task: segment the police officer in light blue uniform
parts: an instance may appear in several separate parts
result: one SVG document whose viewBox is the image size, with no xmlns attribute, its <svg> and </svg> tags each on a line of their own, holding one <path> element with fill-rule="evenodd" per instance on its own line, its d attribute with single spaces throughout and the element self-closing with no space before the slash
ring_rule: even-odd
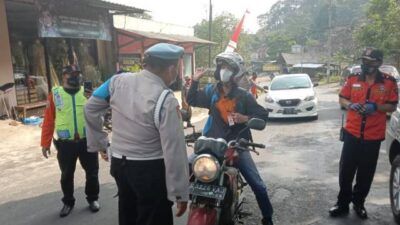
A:
<svg viewBox="0 0 400 225">
<path fill-rule="evenodd" d="M 185 212 L 189 195 L 189 184 L 188 163 L 183 130 L 178 101 L 167 87 L 175 82 L 179 71 L 183 48 L 171 44 L 161 43 L 153 46 L 146 51 L 144 61 L 145 69 L 137 73 L 123 73 L 114 76 L 97 89 L 89 100 L 85 108 L 86 130 L 89 152 L 100 152 L 107 160 L 106 150 L 108 142 L 107 134 L 102 130 L 102 116 L 108 107 L 112 107 L 113 127 L 112 143 L 110 148 L 111 162 L 111 173 L 117 182 L 119 197 L 119 225 L 172 225 L 173 221 L 171 205 L 175 202 L 178 209 L 177 217 Z"/>
</svg>

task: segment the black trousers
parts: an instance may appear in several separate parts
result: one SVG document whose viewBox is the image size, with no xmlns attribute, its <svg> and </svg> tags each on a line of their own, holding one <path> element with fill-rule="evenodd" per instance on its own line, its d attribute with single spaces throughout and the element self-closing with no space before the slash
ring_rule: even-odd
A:
<svg viewBox="0 0 400 225">
<path fill-rule="evenodd" d="M 359 139 L 346 132 L 344 133 L 344 142 L 340 162 L 339 180 L 340 190 L 338 197 L 338 205 L 347 206 L 351 202 L 356 205 L 363 205 L 368 194 L 373 180 L 379 155 L 381 141 L 362 141 Z M 353 189 L 352 186 L 354 176 L 356 176 L 356 181 Z"/>
<path fill-rule="evenodd" d="M 69 141 L 53 141 L 58 151 L 57 156 L 58 161 L 61 172 L 61 187 L 63 192 L 63 196 L 62 200 L 64 204 L 72 206 L 75 204 L 75 199 L 73 195 L 74 191 L 74 174 L 77 160 L 79 159 L 80 163 L 85 171 L 86 175 L 86 179 L 85 192 L 87 201 L 90 202 L 98 200 L 99 190 L 99 183 L 98 174 L 99 168 L 98 153 L 91 153 L 87 152 L 87 148 L 86 139 L 83 139 L 77 142 Z"/>
<path fill-rule="evenodd" d="M 113 157 L 111 160 L 111 175 L 115 178 L 118 189 L 119 201 L 119 225 L 173 225 L 172 208 L 172 202 L 168 200 L 165 177 L 165 167 L 163 159 L 157 160 L 134 161 L 123 159 L 118 159 Z"/>
</svg>

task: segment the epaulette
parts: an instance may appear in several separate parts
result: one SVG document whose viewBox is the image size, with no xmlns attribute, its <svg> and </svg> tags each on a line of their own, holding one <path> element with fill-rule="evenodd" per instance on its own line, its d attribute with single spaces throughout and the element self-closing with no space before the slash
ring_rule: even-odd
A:
<svg viewBox="0 0 400 225">
<path fill-rule="evenodd" d="M 382 75 L 384 79 L 387 79 L 395 83 L 397 83 L 396 79 L 392 76 L 386 73 L 383 73 L 382 71 Z"/>
</svg>

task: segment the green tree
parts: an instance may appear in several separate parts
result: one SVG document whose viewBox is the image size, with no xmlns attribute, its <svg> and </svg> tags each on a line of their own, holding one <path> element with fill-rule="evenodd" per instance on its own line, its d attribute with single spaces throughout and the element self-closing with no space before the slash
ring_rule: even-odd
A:
<svg viewBox="0 0 400 225">
<path fill-rule="evenodd" d="M 371 0 L 367 13 L 367 22 L 363 24 L 361 28 L 356 33 L 356 37 L 359 42 L 360 46 L 370 46 L 378 48 L 383 50 L 386 55 L 391 55 L 399 51 L 400 45 L 400 16 L 400 8 L 399 3 L 395 0 Z"/>
<path fill-rule="evenodd" d="M 240 19 L 233 17 L 235 16 L 229 13 L 223 12 L 222 14 L 213 18 L 212 25 L 212 41 L 217 43 L 211 47 L 211 53 L 212 61 L 216 55 L 222 52 L 226 49 L 228 43 L 239 20 Z M 254 40 L 254 35 L 246 33 L 242 31 L 239 40 L 236 51 L 244 57 L 245 62 L 249 62 Z M 199 67 L 208 67 L 208 47 L 200 47 L 195 50 L 196 58 L 196 65 Z M 204 20 L 194 26 L 194 32 L 195 36 L 204 39 L 208 39 L 209 29 L 209 22 L 206 20 Z"/>
<path fill-rule="evenodd" d="M 332 32 L 332 43 L 333 55 L 338 52 L 351 55 L 356 45 L 353 35 L 353 30 L 355 30 L 365 16 L 364 6 L 369 0 L 280 0 L 272 6 L 270 11 L 258 17 L 262 29 L 257 34 L 260 46 L 266 45 L 269 50 L 268 54 L 272 57 L 276 55 L 276 50 L 289 50 L 287 46 L 288 42 L 312 47 L 323 51 L 327 51 L 327 46 L 329 31 L 329 23 L 328 16 L 330 11 L 332 16 L 331 24 Z M 280 38 L 287 41 L 277 42 L 277 35 L 283 36 Z"/>
<path fill-rule="evenodd" d="M 291 48 L 292 45 L 296 44 L 296 43 L 295 39 L 286 34 L 282 32 L 277 32 L 279 31 L 269 33 L 265 33 L 261 30 L 258 34 L 260 37 L 260 34 L 265 34 L 267 35 L 262 35 L 259 40 L 259 42 L 261 38 L 262 43 L 266 43 L 268 58 L 266 58 L 271 60 L 276 58 L 279 54 L 279 53 L 286 52 L 290 52 Z"/>
</svg>

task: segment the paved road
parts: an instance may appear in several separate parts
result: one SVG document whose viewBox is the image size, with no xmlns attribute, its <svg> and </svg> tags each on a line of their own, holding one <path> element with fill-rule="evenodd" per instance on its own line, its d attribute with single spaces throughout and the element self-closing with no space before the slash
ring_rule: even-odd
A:
<svg viewBox="0 0 400 225">
<path fill-rule="evenodd" d="M 259 132 L 254 132 L 256 141 L 267 145 L 268 149 L 262 152 L 260 156 L 254 156 L 262 176 L 266 182 L 275 211 L 274 219 L 278 225 L 315 225 L 337 225 L 354 224 L 373 225 L 380 224 L 384 225 L 395 224 L 392 219 L 388 196 L 388 183 L 389 165 L 383 144 L 375 178 L 370 195 L 366 204 L 370 216 L 369 220 L 362 222 L 352 212 L 348 217 L 341 219 L 330 219 L 327 215 L 328 208 L 335 202 L 338 189 L 338 163 L 342 144 L 338 140 L 338 133 L 340 125 L 341 113 L 337 103 L 337 87 L 322 86 L 317 88 L 320 100 L 319 117 L 318 121 L 296 120 L 278 120 L 270 121 L 266 130 Z M 21 128 L 5 128 L 4 124 L 0 124 L 1 133 L 0 158 L 0 225 L 48 225 L 53 224 L 66 225 L 89 224 L 98 225 L 108 225 L 117 224 L 117 200 L 113 197 L 116 193 L 116 187 L 108 173 L 109 167 L 107 163 L 101 162 L 100 178 L 101 182 L 101 202 L 102 208 L 99 213 L 93 214 L 88 210 L 84 197 L 84 187 L 83 174 L 79 165 L 77 166 L 76 181 L 76 206 L 72 214 L 63 220 L 58 217 L 58 212 L 61 206 L 60 200 L 59 175 L 58 165 L 54 156 L 47 160 L 42 158 L 37 147 L 40 135 L 40 129 L 33 127 Z M 245 208 L 254 214 L 245 221 L 246 225 L 259 224 L 260 217 L 258 209 L 251 191 L 246 189 L 245 194 L 249 202 Z M 183 219 L 176 220 L 175 224 L 184 225 Z"/>
</svg>

